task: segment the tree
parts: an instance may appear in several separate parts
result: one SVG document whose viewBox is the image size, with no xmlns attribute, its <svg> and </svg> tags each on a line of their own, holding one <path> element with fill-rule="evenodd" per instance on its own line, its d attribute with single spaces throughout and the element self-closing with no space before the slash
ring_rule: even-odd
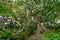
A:
<svg viewBox="0 0 60 40">
<path fill-rule="evenodd" d="M 57 22 L 55 22 L 55 19 L 59 17 L 59 11 L 60 11 L 59 7 L 60 8 L 59 5 L 60 4 L 58 0 L 27 0 L 24 3 L 26 5 L 27 8 L 26 8 L 26 10 L 29 10 L 29 14 L 28 15 L 34 17 L 35 20 L 37 24 L 40 25 L 37 27 L 39 31 L 40 30 L 40 28 L 43 29 L 44 31 L 47 31 L 46 27 L 42 26 L 42 24 L 45 24 L 45 26 L 48 25 L 49 26 L 50 24 L 49 23 L 52 23 L 52 25 Z M 57 10 L 59 10 L 57 11 Z M 37 2 L 38 2 L 38 3 Z M 25 3 L 26 3 L 26 4 Z M 58 7 L 58 8 L 57 8 Z M 42 23 L 42 24 L 41 23 Z M 49 25 L 48 25 L 49 24 Z"/>
<path fill-rule="evenodd" d="M 17 21 L 18 25 L 20 25 L 19 27 L 22 27 L 23 26 L 24 27 L 24 30 L 27 30 L 29 27 L 32 27 L 32 26 L 37 26 L 37 29 L 39 34 L 40 33 L 40 29 L 42 29 L 43 31 L 45 31 L 45 32 L 48 31 L 47 27 L 51 27 L 52 28 L 52 26 L 58 25 L 58 23 L 56 22 L 58 18 L 59 19 L 59 16 L 60 16 L 60 3 L 59 0 L 16 0 L 14 1 L 14 0 L 6 0 L 6 1 L 1 1 L 0 3 L 1 3 L 0 6 L 1 9 L 0 9 L 0 15 L 9 15 L 14 21 Z M 17 19 L 20 18 L 20 20 Z M 38 24 L 36 25 L 36 24 Z M 25 28 L 25 27 L 27 27 Z M 8 7 L 7 7 L 8 6 Z M 18 20 L 18 21 L 17 20 Z M 38 26 L 37 25 L 38 25 Z M 36 27 L 35 27 L 36 28 Z M 32 29 L 32 28 L 31 28 Z M 30 30 L 29 31 L 30 31 Z"/>
</svg>

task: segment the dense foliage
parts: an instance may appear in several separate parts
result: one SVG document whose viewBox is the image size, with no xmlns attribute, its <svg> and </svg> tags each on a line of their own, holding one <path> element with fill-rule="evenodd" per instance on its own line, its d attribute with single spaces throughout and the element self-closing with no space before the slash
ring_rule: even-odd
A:
<svg viewBox="0 0 60 40">
<path fill-rule="evenodd" d="M 44 36 L 40 39 L 43 40 L 60 40 L 59 36 L 60 38 L 59 34 L 60 36 L 60 33 L 56 33 L 59 32 L 60 28 L 60 0 L 0 0 L 0 40 L 9 40 L 7 39 L 12 40 L 24 40 L 33 34 L 37 33 L 37 32 L 41 33 L 39 32 L 43 33 L 45 30 L 45 32 L 49 30 L 48 29 L 53 31 L 54 30 L 58 32 L 54 32 L 57 34 L 52 33 L 54 34 L 50 34 L 53 32 L 48 32 L 44 34 Z M 12 37 L 12 38 L 9 37 L 13 36 Z M 21 32 L 19 31 L 22 30 Z"/>
</svg>

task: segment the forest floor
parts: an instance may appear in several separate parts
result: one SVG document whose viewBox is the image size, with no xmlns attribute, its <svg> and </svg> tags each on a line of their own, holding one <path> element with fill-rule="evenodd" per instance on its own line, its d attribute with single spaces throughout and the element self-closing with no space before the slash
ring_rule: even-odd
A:
<svg viewBox="0 0 60 40">
<path fill-rule="evenodd" d="M 40 40 L 41 37 L 43 37 L 43 33 L 37 32 L 36 33 L 31 35 L 32 36 L 27 37 L 26 40 L 30 40 L 32 37 L 32 40 Z"/>
</svg>

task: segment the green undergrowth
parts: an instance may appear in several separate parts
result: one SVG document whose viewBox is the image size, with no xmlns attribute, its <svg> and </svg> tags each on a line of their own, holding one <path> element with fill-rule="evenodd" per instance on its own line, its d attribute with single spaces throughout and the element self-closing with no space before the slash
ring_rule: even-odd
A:
<svg viewBox="0 0 60 40">
<path fill-rule="evenodd" d="M 47 32 L 43 35 L 45 36 L 40 39 L 41 40 L 60 40 L 60 32 Z"/>
<path fill-rule="evenodd" d="M 26 28 L 20 33 L 11 38 L 10 40 L 25 40 L 27 36 L 29 36 L 33 34 L 34 32 L 35 34 L 36 29 L 34 27 L 33 29 L 30 27 L 29 26 L 26 30 Z M 19 29 L 10 29 L 6 27 L 0 27 L 0 40 L 6 40 L 10 37 L 17 32 L 18 32 Z"/>
</svg>

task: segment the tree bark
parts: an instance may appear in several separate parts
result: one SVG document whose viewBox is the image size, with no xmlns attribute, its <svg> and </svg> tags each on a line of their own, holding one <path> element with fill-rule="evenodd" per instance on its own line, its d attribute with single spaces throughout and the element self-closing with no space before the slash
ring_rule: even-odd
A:
<svg viewBox="0 0 60 40">
<path fill-rule="evenodd" d="M 37 30 L 41 30 L 40 29 L 44 30 L 45 33 L 47 30 L 41 23 L 39 19 L 38 20 L 37 16 L 34 16 L 34 18 L 39 26 L 38 25 Z"/>
</svg>

